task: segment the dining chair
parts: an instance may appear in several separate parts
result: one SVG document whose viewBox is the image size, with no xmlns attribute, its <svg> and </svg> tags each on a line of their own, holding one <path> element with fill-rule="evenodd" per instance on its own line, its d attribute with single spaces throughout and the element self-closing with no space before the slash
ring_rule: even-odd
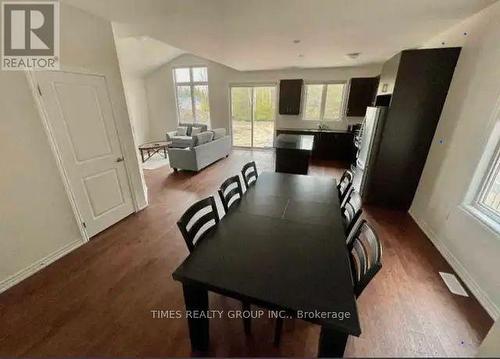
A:
<svg viewBox="0 0 500 359">
<path fill-rule="evenodd" d="M 223 207 L 226 213 L 228 213 L 229 209 L 234 205 L 239 203 L 243 197 L 243 193 L 241 183 L 238 175 L 229 178 L 222 183 L 218 191 Z"/>
<path fill-rule="evenodd" d="M 362 220 L 358 226 L 351 242 L 348 247 L 350 257 L 351 267 L 354 283 L 353 287 L 356 298 L 358 298 L 369 283 L 382 267 L 381 259 L 382 257 L 382 248 L 381 243 L 376 233 L 366 220 Z M 274 345 L 279 346 L 283 324 L 283 319 L 277 318 L 275 326 L 275 330 Z"/>
<path fill-rule="evenodd" d="M 344 204 L 343 203 L 352 186 L 353 180 L 353 174 L 351 170 L 345 170 L 337 186 L 337 187 L 339 194 L 340 204 Z"/>
<path fill-rule="evenodd" d="M 372 254 L 378 253 L 378 255 L 369 257 L 372 261 L 365 259 L 361 262 L 364 265 L 369 265 L 369 267 L 359 266 L 360 269 L 367 269 L 358 275 L 358 267 L 353 267 L 353 259 L 351 259 L 351 268 L 354 278 L 354 292 L 357 298 L 382 266 L 380 259 L 382 256 L 382 248 L 377 236 L 373 230 L 368 224 L 366 220 L 362 220 L 356 228 L 356 233 L 350 243 L 348 242 L 347 247 L 349 252 L 354 251 L 357 259 L 360 244 L 366 243 L 375 245 L 374 250 L 369 252 Z M 281 339 L 281 334 L 283 327 L 283 319 L 277 317 L 274 329 L 274 345 L 279 346 Z M 364 251 L 363 253 L 368 253 L 368 251 Z M 351 252 L 350 254 L 351 258 L 353 255 Z"/>
<path fill-rule="evenodd" d="M 220 220 L 218 214 L 214 197 L 211 196 L 197 202 L 187 209 L 177 224 L 184 238 L 190 252 L 192 252 L 200 241 L 205 238 L 208 233 L 216 227 Z M 249 335 L 251 331 L 251 321 L 250 317 L 243 317 L 244 332 Z M 251 309 L 250 303 L 241 301 L 242 311 L 250 311 Z"/>
<path fill-rule="evenodd" d="M 382 248 L 381 243 L 376 233 L 366 220 L 362 220 L 357 228 L 356 232 L 351 243 L 348 247 L 350 251 L 350 255 L 351 265 L 354 283 L 354 292 L 357 298 L 358 297 L 382 267 L 381 259 L 382 257 Z"/>
<path fill-rule="evenodd" d="M 255 183 L 258 177 L 258 174 L 256 165 L 254 161 L 253 161 L 244 165 L 241 172 L 247 189 Z"/>
<path fill-rule="evenodd" d="M 341 208 L 342 217 L 344 224 L 345 233 L 348 239 L 349 239 L 351 231 L 358 220 L 362 213 L 362 200 L 360 194 L 351 188 L 348 195 L 347 199 L 344 204 Z"/>
<path fill-rule="evenodd" d="M 210 196 L 193 204 L 190 208 L 188 208 L 177 223 L 178 227 L 182 234 L 188 248 L 191 253 L 195 248 L 207 235 L 219 222 L 219 218 L 214 197 Z"/>
</svg>

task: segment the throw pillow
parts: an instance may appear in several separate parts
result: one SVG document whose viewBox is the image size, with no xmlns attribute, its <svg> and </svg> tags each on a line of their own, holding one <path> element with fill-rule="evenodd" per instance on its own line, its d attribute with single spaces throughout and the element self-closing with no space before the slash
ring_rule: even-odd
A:
<svg viewBox="0 0 500 359">
<path fill-rule="evenodd" d="M 192 127 L 191 132 L 191 136 L 194 136 L 202 132 L 202 128 L 200 127 Z"/>
<path fill-rule="evenodd" d="M 216 128 L 218 129 L 213 129 L 212 131 L 214 135 L 213 140 L 216 140 L 220 138 L 225 136 L 226 134 L 226 129 L 224 128 Z"/>
<path fill-rule="evenodd" d="M 172 143 L 170 146 L 170 147 L 177 148 L 188 148 L 193 146 L 194 144 L 194 138 L 193 138 L 189 136 L 177 136 L 173 138 Z"/>
<path fill-rule="evenodd" d="M 187 134 L 187 127 L 183 126 L 179 126 L 178 128 L 177 126 L 177 132 L 176 130 L 177 134 L 175 135 L 180 136 L 186 136 Z"/>
<path fill-rule="evenodd" d="M 193 146 L 198 146 L 209 142 L 213 140 L 213 132 L 209 131 L 206 131 L 193 136 L 194 141 Z"/>
</svg>

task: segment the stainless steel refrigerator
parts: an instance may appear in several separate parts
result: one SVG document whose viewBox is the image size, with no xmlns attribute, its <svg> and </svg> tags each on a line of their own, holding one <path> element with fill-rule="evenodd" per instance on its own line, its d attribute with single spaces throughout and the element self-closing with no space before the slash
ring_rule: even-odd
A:
<svg viewBox="0 0 500 359">
<path fill-rule="evenodd" d="M 362 198 L 366 198 L 368 187 L 367 185 L 371 171 L 375 162 L 383 130 L 384 123 L 387 111 L 387 107 L 367 107 L 366 113 L 359 138 L 356 144 L 358 148 L 357 156 L 354 171 L 354 179 L 353 184 L 355 189 L 361 194 Z"/>
</svg>

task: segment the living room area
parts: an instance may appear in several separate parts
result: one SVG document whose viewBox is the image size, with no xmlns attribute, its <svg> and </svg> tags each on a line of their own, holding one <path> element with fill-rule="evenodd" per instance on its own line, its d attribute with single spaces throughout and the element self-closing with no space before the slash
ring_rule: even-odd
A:
<svg viewBox="0 0 500 359">
<path fill-rule="evenodd" d="M 135 74 L 127 67 L 130 51 L 125 50 L 123 43 L 129 44 L 130 40 L 117 39 L 117 49 L 126 97 L 133 128 L 138 148 L 146 145 L 145 158 L 148 157 L 147 148 L 149 144 L 167 145 L 170 149 L 193 148 L 192 135 L 196 135 L 198 126 L 203 132 L 217 130 L 215 136 L 227 137 L 225 148 L 217 155 L 209 160 L 210 163 L 227 155 L 227 142 L 230 147 L 272 150 L 277 128 L 316 128 L 320 125 L 336 130 L 345 131 L 349 125 L 361 122 L 362 116 L 346 117 L 340 112 L 347 110 L 343 103 L 347 96 L 345 85 L 351 77 L 373 77 L 380 71 L 380 65 L 373 65 L 357 67 L 314 69 L 269 70 L 245 72 L 239 71 L 194 55 L 184 53 L 180 55 L 168 46 L 148 37 L 133 40 L 135 46 L 141 46 L 132 56 L 145 52 L 148 47 L 167 47 L 166 53 L 170 51 L 177 56 L 161 66 L 144 74 L 136 70 Z M 289 78 L 302 78 L 312 83 L 321 83 L 327 78 L 342 85 L 337 93 L 331 119 L 318 117 L 321 106 L 321 93 L 311 86 L 310 101 L 306 102 L 306 93 L 302 97 L 302 105 L 310 116 L 310 120 L 302 121 L 302 115 L 280 113 L 278 108 L 280 80 Z M 143 168 L 154 169 L 169 163 L 161 149 L 149 160 L 144 161 Z M 186 151 L 171 150 L 175 160 Z M 184 169 L 194 171 L 200 170 L 200 167 L 189 165 Z M 182 169 L 182 163 L 169 167 Z M 196 128 L 194 134 L 190 133 L 192 127 Z"/>
</svg>

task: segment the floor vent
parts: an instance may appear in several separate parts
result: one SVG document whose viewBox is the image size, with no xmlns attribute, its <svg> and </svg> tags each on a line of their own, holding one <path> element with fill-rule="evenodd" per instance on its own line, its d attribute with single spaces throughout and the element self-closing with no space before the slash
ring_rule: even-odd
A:
<svg viewBox="0 0 500 359">
<path fill-rule="evenodd" d="M 450 291 L 455 294 L 458 295 L 468 297 L 467 291 L 466 291 L 457 278 L 454 274 L 442 272 L 439 272 L 440 275 Z"/>
</svg>

